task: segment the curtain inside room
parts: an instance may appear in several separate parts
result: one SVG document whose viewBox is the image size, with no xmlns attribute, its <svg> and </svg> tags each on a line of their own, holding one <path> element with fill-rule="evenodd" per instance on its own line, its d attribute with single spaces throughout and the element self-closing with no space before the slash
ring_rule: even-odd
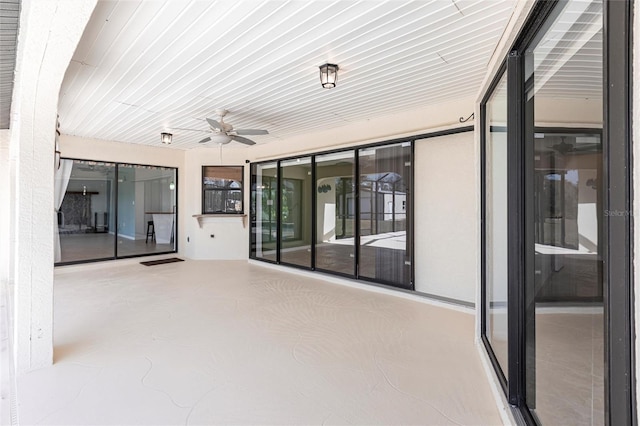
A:
<svg viewBox="0 0 640 426">
<path fill-rule="evenodd" d="M 59 230 L 58 221 L 58 212 L 62 204 L 70 178 L 73 166 L 73 160 L 61 159 L 59 168 L 55 171 L 54 190 L 54 238 L 54 255 L 55 253 L 54 262 L 61 262 L 61 251 Z"/>
</svg>

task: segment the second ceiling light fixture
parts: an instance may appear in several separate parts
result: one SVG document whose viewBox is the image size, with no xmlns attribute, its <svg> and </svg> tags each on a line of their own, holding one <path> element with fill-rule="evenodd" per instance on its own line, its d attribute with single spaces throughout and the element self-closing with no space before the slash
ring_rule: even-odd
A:
<svg viewBox="0 0 640 426">
<path fill-rule="evenodd" d="M 339 67 L 335 64 L 326 63 L 320 66 L 320 80 L 323 88 L 327 88 L 328 89 L 336 87 L 337 78 L 337 74 Z"/>
</svg>

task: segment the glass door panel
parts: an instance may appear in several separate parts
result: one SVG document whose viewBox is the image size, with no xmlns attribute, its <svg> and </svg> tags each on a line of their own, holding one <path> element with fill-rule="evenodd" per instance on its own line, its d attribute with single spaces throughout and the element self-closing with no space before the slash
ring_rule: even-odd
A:
<svg viewBox="0 0 640 426">
<path fill-rule="evenodd" d="M 316 196 L 316 213 L 317 217 L 316 232 L 316 268 L 348 275 L 355 275 L 355 205 L 355 168 L 354 151 L 345 151 L 340 153 L 320 155 L 316 156 L 316 180 L 315 184 Z"/>
<path fill-rule="evenodd" d="M 64 196 L 58 209 L 57 216 L 57 227 L 60 249 L 55 261 L 61 263 L 114 258 L 114 235 L 115 225 L 114 221 L 115 191 L 115 164 L 93 161 L 62 159 L 60 168 L 56 173 L 56 191 L 64 189 Z"/>
<path fill-rule="evenodd" d="M 312 194 L 311 157 L 306 157 L 281 162 L 281 186 L 280 193 L 281 223 L 281 243 L 280 262 L 311 268 L 311 244 Z"/>
<path fill-rule="evenodd" d="M 271 163 L 251 164 L 251 258 L 268 260 L 273 262 L 277 262 L 277 251 L 278 223 L 277 216 L 278 202 L 277 198 L 278 192 L 277 186 L 278 174 L 277 162 L 269 162 Z"/>
<path fill-rule="evenodd" d="M 507 313 L 508 275 L 508 267 L 507 191 L 507 129 L 506 125 L 507 109 L 507 84 L 505 75 L 500 80 L 486 104 L 485 167 L 485 292 L 485 335 L 505 377 L 508 378 L 508 317 Z"/>
<path fill-rule="evenodd" d="M 602 289 L 602 149 L 600 131 L 602 124 L 602 40 L 603 14 L 602 1 L 570 1 L 559 4 L 545 30 L 535 38 L 525 55 L 527 153 L 530 181 L 527 187 L 527 224 L 531 238 L 527 243 L 529 257 L 526 286 L 528 304 L 526 314 L 531 324 L 527 330 L 527 406 L 541 424 L 604 424 L 604 351 Z M 570 130 L 593 126 L 593 130 Z"/>
<path fill-rule="evenodd" d="M 176 216 L 176 200 L 175 195 L 176 169 L 156 166 L 128 165 L 118 164 L 118 216 L 117 239 L 117 257 L 123 257 L 146 254 L 171 252 L 175 250 Z"/>
<path fill-rule="evenodd" d="M 359 251 L 359 276 L 404 288 L 412 288 L 411 275 L 411 241 L 406 237 L 411 234 L 409 230 L 411 206 L 411 142 L 385 146 L 359 149 L 360 196 Z"/>
</svg>

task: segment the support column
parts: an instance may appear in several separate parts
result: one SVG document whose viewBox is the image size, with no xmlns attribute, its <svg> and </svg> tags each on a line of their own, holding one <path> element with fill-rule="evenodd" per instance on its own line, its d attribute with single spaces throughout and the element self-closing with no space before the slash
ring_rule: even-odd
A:
<svg viewBox="0 0 640 426">
<path fill-rule="evenodd" d="M 9 150 L 10 136 L 10 130 L 6 129 L 0 129 L 0 288 L 8 284 L 10 280 L 11 229 L 10 224 L 11 210 L 10 206 L 11 200 L 10 192 L 11 166 Z"/>
<path fill-rule="evenodd" d="M 65 72 L 97 1 L 53 0 L 22 0 L 17 61 L 12 109 L 10 151 L 15 161 L 13 171 L 15 178 L 11 200 L 11 211 L 15 237 L 11 249 L 14 254 L 14 357 L 17 374 L 51 365 L 53 360 L 53 272 L 54 252 L 53 243 L 54 221 L 54 140 L 59 92 Z"/>
</svg>

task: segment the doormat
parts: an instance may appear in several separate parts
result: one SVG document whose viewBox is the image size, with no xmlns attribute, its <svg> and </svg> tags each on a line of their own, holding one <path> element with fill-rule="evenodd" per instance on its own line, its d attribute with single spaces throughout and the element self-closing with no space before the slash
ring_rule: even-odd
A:
<svg viewBox="0 0 640 426">
<path fill-rule="evenodd" d="M 164 259 L 151 261 L 139 262 L 143 265 L 148 266 L 153 266 L 162 264 L 180 262 L 184 261 L 185 260 L 179 258 L 173 257 L 174 258 L 170 258 Z"/>
</svg>

